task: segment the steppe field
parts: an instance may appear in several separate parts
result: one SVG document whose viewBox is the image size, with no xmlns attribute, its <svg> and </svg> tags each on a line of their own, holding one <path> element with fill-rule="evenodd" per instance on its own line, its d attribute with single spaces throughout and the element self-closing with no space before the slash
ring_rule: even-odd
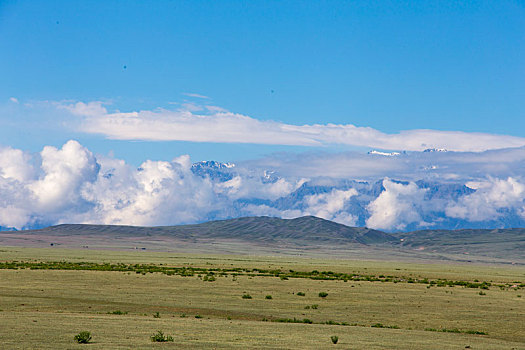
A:
<svg viewBox="0 0 525 350">
<path fill-rule="evenodd" d="M 0 349 L 145 349 L 154 348 L 199 349 L 506 349 L 525 349 L 525 270 L 524 266 L 429 263 L 287 257 L 269 257 L 230 255 L 202 255 L 138 251 L 82 250 L 51 248 L 0 247 Z M 77 344 L 73 337 L 81 331 L 91 331 L 92 339 L 89 344 Z M 154 342 L 149 338 L 159 330 L 173 338 L 172 342 Z M 337 344 L 333 343 L 331 336 L 337 336 Z"/>
</svg>

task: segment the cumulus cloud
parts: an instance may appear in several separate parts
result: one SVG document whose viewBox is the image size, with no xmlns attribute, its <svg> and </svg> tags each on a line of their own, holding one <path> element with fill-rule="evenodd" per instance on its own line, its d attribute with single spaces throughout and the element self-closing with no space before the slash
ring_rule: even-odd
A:
<svg viewBox="0 0 525 350">
<path fill-rule="evenodd" d="M 349 124 L 328 124 L 296 125 L 257 119 L 240 114 L 229 112 L 216 107 L 187 104 L 176 110 L 159 109 L 128 112 L 108 112 L 101 101 L 85 102 L 59 104 L 59 107 L 83 118 L 79 130 L 83 132 L 101 134 L 109 138 L 123 140 L 174 141 L 268 144 L 277 145 L 317 146 L 340 145 L 378 148 L 392 150 L 420 151 L 429 148 L 444 148 L 454 151 L 466 151 L 477 152 L 492 149 L 519 147 L 525 146 L 525 138 L 484 133 L 430 130 L 407 130 L 390 134 L 368 127 L 362 127 Z"/>
<path fill-rule="evenodd" d="M 517 210 L 518 214 L 524 217 L 525 209 L 525 185 L 521 183 L 515 178 L 510 177 L 506 179 L 496 179 L 492 178 L 487 181 L 479 182 L 472 182 L 468 184 L 471 188 L 475 188 L 476 192 L 467 196 L 462 197 L 456 202 L 450 204 L 446 209 L 446 214 L 450 217 L 455 218 L 466 219 L 470 221 L 478 221 L 493 220 L 505 215 L 499 210 L 504 209 L 507 211 L 511 209 Z"/>
<path fill-rule="evenodd" d="M 63 216 L 85 210 L 87 204 L 80 196 L 81 187 L 85 184 L 96 180 L 98 165 L 92 153 L 75 141 L 69 141 L 60 150 L 47 145 L 40 154 L 41 163 L 38 170 L 33 169 L 30 157 L 19 150 L 7 149 L 0 152 L 0 189 L 2 200 L 0 204 L 0 226 L 11 226 L 19 228 L 34 221 L 54 221 Z"/>
<path fill-rule="evenodd" d="M 136 169 L 122 160 L 106 157 L 96 158 L 91 152 L 76 141 L 69 141 L 59 149 L 47 145 L 37 156 L 33 157 L 19 150 L 8 148 L 0 149 L 0 226 L 22 228 L 36 223 L 51 224 L 66 222 L 140 225 L 161 225 L 197 222 L 216 217 L 226 217 L 234 215 L 233 202 L 242 198 L 274 199 L 288 194 L 302 183 L 301 179 L 289 181 L 282 178 L 269 181 L 263 176 L 251 175 L 246 171 L 228 181 L 212 181 L 209 177 L 196 175 L 192 171 L 192 161 L 186 154 L 169 161 L 158 161 L 146 160 Z M 36 162 L 36 169 L 31 165 Z"/>
<path fill-rule="evenodd" d="M 134 169 L 123 162 L 114 160 L 102 161 L 103 167 L 97 182 L 91 184 L 85 188 L 83 194 L 84 198 L 94 204 L 94 209 L 80 216 L 83 222 L 114 224 L 147 225 L 161 225 L 177 223 L 195 222 L 201 220 L 211 211 L 217 208 L 218 200 L 213 191 L 213 187 L 210 181 L 193 175 L 190 170 L 189 156 L 177 158 L 170 162 L 162 161 L 145 161 L 138 169 Z"/>
<path fill-rule="evenodd" d="M 346 211 L 345 208 L 350 198 L 358 194 L 355 189 L 343 190 L 334 189 L 329 193 L 325 193 L 309 196 L 305 198 L 308 207 L 301 213 L 304 215 L 311 215 L 330 220 L 347 225 L 352 226 L 356 225 L 357 217 Z"/>
<path fill-rule="evenodd" d="M 26 181 L 33 176 L 34 171 L 33 167 L 30 163 L 30 155 L 20 150 L 9 148 L 0 149 L 0 178 L 11 179 L 22 182 Z"/>
<path fill-rule="evenodd" d="M 42 176 L 28 186 L 37 199 L 39 210 L 53 212 L 57 210 L 77 204 L 81 201 L 80 190 L 83 185 L 95 181 L 97 177 L 99 169 L 99 165 L 92 153 L 81 145 L 76 141 L 69 141 L 60 149 L 50 146 L 46 146 L 41 153 L 41 168 L 43 172 Z"/>
<path fill-rule="evenodd" d="M 421 210 L 418 208 L 424 200 L 424 197 L 427 190 L 420 188 L 413 182 L 406 184 L 395 182 L 387 178 L 382 183 L 384 190 L 378 197 L 367 206 L 367 209 L 371 215 L 366 221 L 367 226 L 378 229 L 389 229 L 404 230 L 410 223 L 415 223 L 419 226 L 423 226 L 428 223 L 423 222 L 420 215 Z"/>
<path fill-rule="evenodd" d="M 287 169 L 282 158 L 276 157 L 234 165 L 200 164 L 199 172 L 188 155 L 183 155 L 168 161 L 146 160 L 137 168 L 117 158 L 95 155 L 76 141 L 69 141 L 59 148 L 47 146 L 39 153 L 34 155 L 12 148 L 0 148 L 0 226 L 22 228 L 69 222 L 84 223 L 140 225 L 170 225 L 251 215 L 264 215 L 292 218 L 305 215 L 313 215 L 348 225 L 366 225 L 372 228 L 394 231 L 429 227 L 465 227 L 485 221 L 496 227 L 519 226 L 525 225 L 525 183 L 519 174 L 523 168 L 524 149 L 490 151 L 479 153 L 409 153 L 391 157 L 368 154 L 305 155 L 301 158 L 286 158 Z M 412 176 L 384 177 L 384 173 L 408 174 L 412 167 Z M 373 174 L 366 182 L 358 178 L 364 174 Z M 426 170 L 419 170 L 418 166 L 427 166 Z M 426 174 L 425 181 L 416 181 Z M 487 172 L 499 175 L 485 176 Z"/>
</svg>

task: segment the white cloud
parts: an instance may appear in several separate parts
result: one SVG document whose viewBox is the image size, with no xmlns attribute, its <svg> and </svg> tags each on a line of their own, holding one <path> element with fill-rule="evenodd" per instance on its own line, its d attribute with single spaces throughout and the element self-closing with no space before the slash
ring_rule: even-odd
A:
<svg viewBox="0 0 525 350">
<path fill-rule="evenodd" d="M 190 97 L 198 98 L 203 99 L 209 99 L 209 97 L 207 96 L 195 93 L 183 93 L 183 95 Z"/>
<path fill-rule="evenodd" d="M 14 97 L 10 97 L 9 100 L 13 103 L 19 104 L 19 100 L 18 99 Z"/>
<path fill-rule="evenodd" d="M 515 178 L 510 177 L 506 179 L 496 179 L 492 178 L 487 181 L 472 183 L 468 184 L 477 190 L 474 193 L 461 198 L 456 202 L 449 204 L 446 209 L 446 214 L 450 217 L 463 219 L 474 222 L 488 220 L 494 220 L 503 215 L 499 210 L 506 208 L 515 208 L 519 213 L 523 214 L 524 207 L 525 191 L 525 185 L 521 183 Z"/>
<path fill-rule="evenodd" d="M 231 176 L 204 177 L 192 172 L 192 160 L 186 154 L 169 161 L 144 161 L 138 169 L 114 157 L 96 156 L 76 141 L 69 141 L 60 148 L 47 146 L 38 154 L 33 156 L 20 150 L 9 148 L 0 148 L 0 226 L 11 226 L 19 228 L 35 224 L 54 224 L 66 222 L 141 225 L 166 225 L 197 222 L 222 218 L 251 215 L 266 215 L 290 218 L 306 215 L 313 215 L 348 225 L 366 225 L 376 229 L 395 230 L 423 227 L 442 222 L 476 223 L 501 219 L 502 225 L 512 222 L 524 223 L 525 218 L 525 184 L 521 176 L 512 173 L 522 173 L 525 156 L 523 149 L 493 151 L 480 153 L 407 154 L 394 157 L 380 157 L 372 155 L 338 154 L 280 158 L 267 159 L 262 162 L 245 162 L 229 168 L 221 169 Z M 402 183 L 381 177 L 381 173 L 409 174 L 409 170 L 430 162 L 439 165 L 437 170 L 413 171 L 407 182 Z M 382 179 L 378 184 L 375 180 L 366 183 L 353 181 L 356 177 L 343 176 L 350 168 L 356 174 L 372 174 Z M 421 174 L 427 174 L 428 189 L 415 182 Z M 487 171 L 499 175 L 486 178 Z M 287 174 L 285 166 L 294 171 Z M 463 185 L 476 189 L 474 193 Z M 396 179 L 407 180 L 406 175 Z"/>
<path fill-rule="evenodd" d="M 94 101 L 86 103 L 82 102 L 78 102 L 73 104 L 57 104 L 58 107 L 67 110 L 73 114 L 78 116 L 91 117 L 98 117 L 103 116 L 107 114 L 107 110 L 104 106 L 103 107 L 104 103 L 100 101 Z"/>
<path fill-rule="evenodd" d="M 345 211 L 345 207 L 351 197 L 355 196 L 359 193 L 354 189 L 346 190 L 340 190 L 334 189 L 329 193 L 324 193 L 305 197 L 308 208 L 303 211 L 302 215 L 311 215 L 330 220 L 347 225 L 352 226 L 356 225 L 357 218 L 349 213 Z"/>
<path fill-rule="evenodd" d="M 30 156 L 22 151 L 17 149 L 8 148 L 0 149 L 0 177 L 7 179 L 11 179 L 23 182 L 27 180 L 34 175 L 34 170 L 30 162 Z"/>
<path fill-rule="evenodd" d="M 477 152 L 492 149 L 519 147 L 525 146 L 525 138 L 512 136 L 469 132 L 429 130 L 424 129 L 399 131 L 399 133 L 388 134 L 369 127 L 360 127 L 350 124 L 331 124 L 295 125 L 272 121 L 260 120 L 239 114 L 228 112 L 214 106 L 204 107 L 191 103 L 176 111 L 161 109 L 125 113 L 119 112 L 109 113 L 101 102 L 96 101 L 87 103 L 59 104 L 60 108 L 65 109 L 76 115 L 83 117 L 80 132 L 102 134 L 111 139 L 132 140 L 166 141 L 171 140 L 201 142 L 244 143 L 282 145 L 315 146 L 340 145 L 366 147 L 395 150 L 419 151 L 429 148 L 443 148 L 454 151 L 468 151 Z"/>
<path fill-rule="evenodd" d="M 336 153 L 320 153 L 284 154 L 272 155 L 261 159 L 238 163 L 246 167 L 276 170 L 279 174 L 289 177 L 307 175 L 312 178 L 325 176 L 335 178 L 372 180 L 373 181 L 386 177 L 408 180 L 431 179 L 450 181 L 469 181 L 479 179 L 485 180 L 489 176 L 499 178 L 511 176 L 519 176 L 525 172 L 525 148 L 514 148 L 471 153 L 473 152 L 411 152 L 397 156 L 388 157 L 354 152 Z"/>
<path fill-rule="evenodd" d="M 415 223 L 421 226 L 427 224 L 421 220 L 419 208 L 423 202 L 426 190 L 420 188 L 413 182 L 405 184 L 394 182 L 387 178 L 383 182 L 384 191 L 373 201 L 366 207 L 371 215 L 366 221 L 367 226 L 376 229 L 393 229 L 402 230 L 409 224 Z"/>
</svg>

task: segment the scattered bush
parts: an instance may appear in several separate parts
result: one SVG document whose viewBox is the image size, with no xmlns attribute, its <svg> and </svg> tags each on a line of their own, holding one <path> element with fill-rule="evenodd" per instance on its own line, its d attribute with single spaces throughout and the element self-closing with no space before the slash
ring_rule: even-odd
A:
<svg viewBox="0 0 525 350">
<path fill-rule="evenodd" d="M 197 319 L 201 319 L 204 317 L 200 315 L 195 315 L 195 318 Z"/>
<path fill-rule="evenodd" d="M 320 292 L 318 295 L 320 296 L 318 297 L 324 298 L 328 296 L 328 293 L 324 292 Z"/>
<path fill-rule="evenodd" d="M 174 340 L 174 338 L 172 336 L 168 335 L 165 336 L 162 331 L 158 330 L 157 333 L 153 334 L 150 338 L 152 342 L 173 342 Z"/>
<path fill-rule="evenodd" d="M 381 323 L 378 323 L 371 325 L 371 327 L 376 328 L 385 328 L 398 329 L 401 327 L 394 325 L 395 326 L 390 326 L 384 325 Z"/>
<path fill-rule="evenodd" d="M 311 324 L 314 322 L 311 320 L 306 318 L 302 319 L 297 319 L 294 317 L 293 319 L 287 318 L 282 318 L 274 320 L 273 321 L 273 322 L 290 323 L 302 323 Z"/>
<path fill-rule="evenodd" d="M 114 311 L 108 312 L 108 314 L 120 315 L 124 315 L 128 314 L 127 310 L 126 312 L 124 312 L 120 310 L 118 310 Z"/>
<path fill-rule="evenodd" d="M 83 331 L 78 334 L 74 336 L 74 340 L 79 343 L 83 344 L 87 344 L 92 339 L 91 335 L 89 331 Z"/>
<path fill-rule="evenodd" d="M 215 276 L 213 275 L 206 275 L 203 277 L 203 281 L 205 281 L 212 282 L 216 280 Z"/>
<path fill-rule="evenodd" d="M 265 299 L 273 299 L 271 295 L 267 295 L 266 294 Z"/>
<path fill-rule="evenodd" d="M 311 305 L 311 308 L 314 309 L 318 309 L 318 304 L 315 304 Z"/>
<path fill-rule="evenodd" d="M 160 318 L 160 313 L 159 312 L 155 312 L 157 313 L 153 314 L 153 317 L 156 318 Z"/>
<path fill-rule="evenodd" d="M 243 294 L 242 297 L 244 299 L 252 299 L 252 296 L 249 294 Z"/>
<path fill-rule="evenodd" d="M 440 329 L 430 328 L 425 328 L 425 331 L 441 332 L 450 333 L 457 333 L 472 334 L 483 335 L 487 335 L 488 333 L 482 331 L 470 330 L 463 331 L 456 328 L 452 329 L 448 329 L 444 328 Z"/>
<path fill-rule="evenodd" d="M 338 336 L 334 336 L 336 335 L 332 336 L 330 337 L 332 338 L 330 338 L 333 344 L 337 344 L 338 340 Z"/>
<path fill-rule="evenodd" d="M 297 292 L 297 295 L 300 296 L 305 296 L 305 293 L 303 292 Z"/>
<path fill-rule="evenodd" d="M 481 291 L 477 294 L 482 295 L 486 295 L 486 293 L 482 291 Z"/>
<path fill-rule="evenodd" d="M 340 325 L 340 323 L 338 322 L 332 321 L 334 320 L 328 320 L 330 321 L 326 321 L 325 324 L 330 325 Z"/>
</svg>

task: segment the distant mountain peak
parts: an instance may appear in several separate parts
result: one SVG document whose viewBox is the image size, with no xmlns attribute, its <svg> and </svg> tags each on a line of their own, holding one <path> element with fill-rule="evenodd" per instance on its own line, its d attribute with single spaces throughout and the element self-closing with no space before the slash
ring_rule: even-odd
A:
<svg viewBox="0 0 525 350">
<path fill-rule="evenodd" d="M 376 150 L 372 150 L 368 152 L 369 155 L 373 155 L 388 156 L 398 156 L 402 154 L 401 152 L 385 152 Z"/>
<path fill-rule="evenodd" d="M 235 167 L 235 163 L 223 163 L 216 161 L 212 160 L 210 161 L 203 161 L 197 162 L 192 165 L 192 169 L 195 168 L 203 168 L 222 169 L 230 169 Z"/>
<path fill-rule="evenodd" d="M 429 148 L 422 151 L 425 153 L 440 152 L 448 152 L 448 150 L 443 148 Z"/>
</svg>

